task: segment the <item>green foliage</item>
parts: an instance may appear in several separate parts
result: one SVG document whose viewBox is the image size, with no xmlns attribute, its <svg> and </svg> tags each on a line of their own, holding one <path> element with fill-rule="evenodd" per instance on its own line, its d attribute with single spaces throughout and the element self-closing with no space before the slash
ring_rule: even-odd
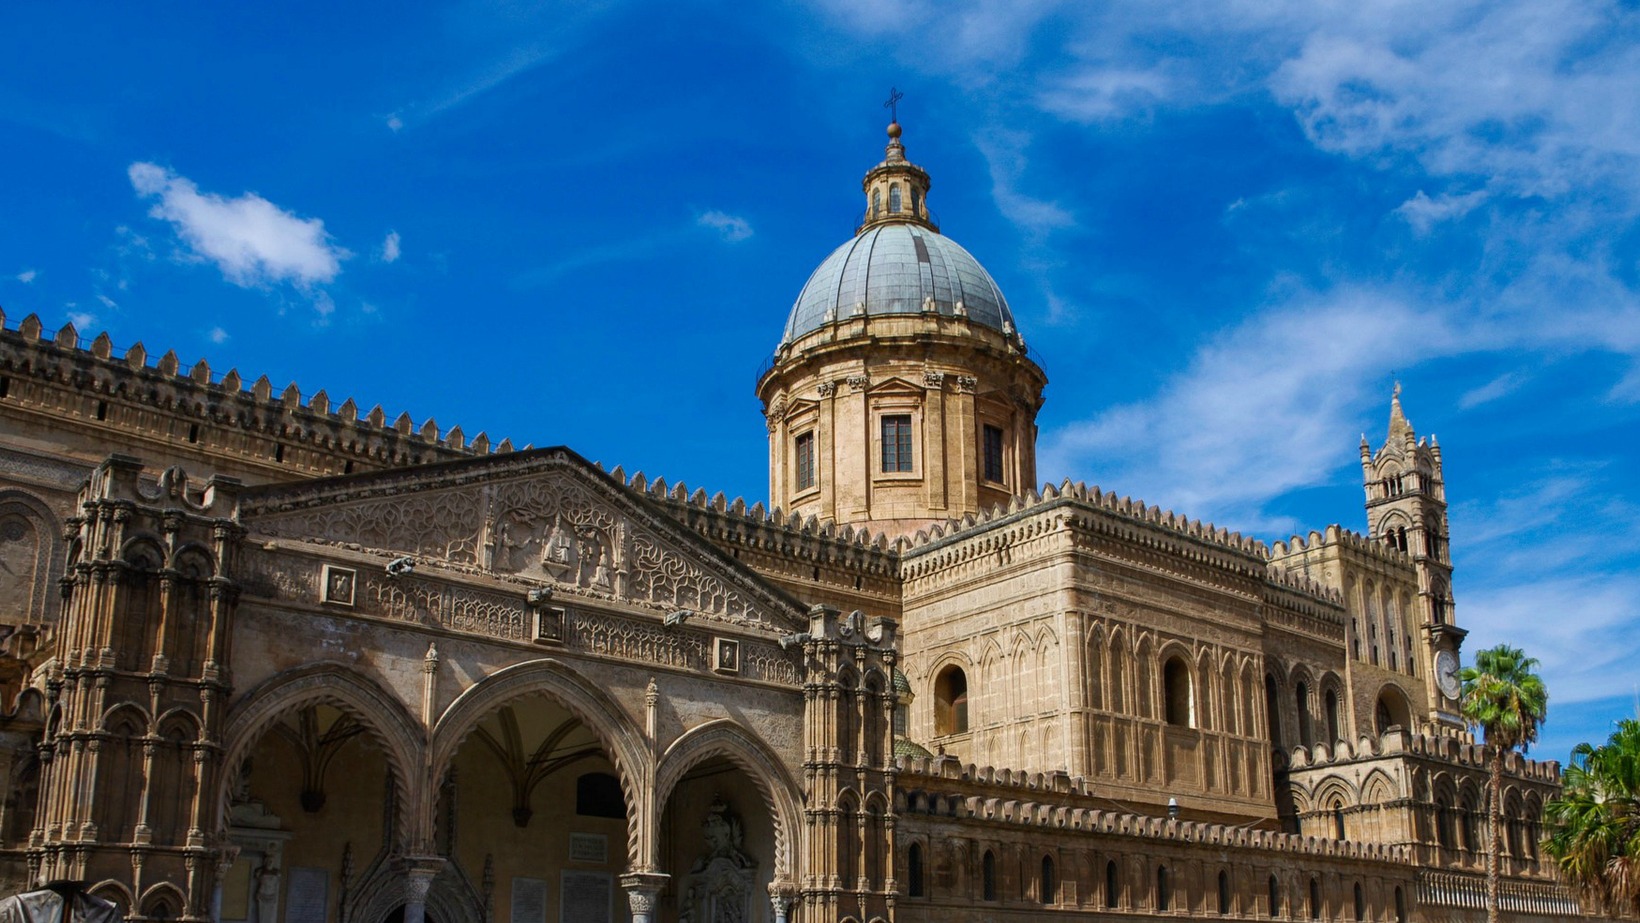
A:
<svg viewBox="0 0 1640 923">
<path fill-rule="evenodd" d="M 1460 707 L 1467 724 L 1483 731 L 1490 762 L 1487 802 L 1489 821 L 1487 843 L 1487 920 L 1496 923 L 1501 919 L 1500 820 L 1505 756 L 1518 749 L 1524 753 L 1537 738 L 1538 731 L 1546 716 L 1548 695 L 1544 683 L 1534 670 L 1539 661 L 1526 657 L 1520 649 L 1500 645 L 1477 653 L 1474 666 L 1461 671 L 1462 693 Z"/>
<path fill-rule="evenodd" d="M 1520 649 L 1500 645 L 1477 653 L 1474 666 L 1464 668 L 1460 675 L 1462 683 L 1461 709 L 1466 722 L 1483 731 L 1486 745 L 1505 751 L 1518 749 L 1525 753 L 1537 739 L 1538 731 L 1546 716 L 1548 693 L 1542 680 L 1534 671 L 1540 661 L 1525 656 Z"/>
<path fill-rule="evenodd" d="M 1546 804 L 1545 815 L 1551 831 L 1544 845 L 1565 879 L 1608 913 L 1640 913 L 1640 720 L 1624 719 L 1604 745 L 1596 747 L 1584 742 L 1573 750 L 1570 765 L 1564 770 L 1562 795 Z"/>
</svg>

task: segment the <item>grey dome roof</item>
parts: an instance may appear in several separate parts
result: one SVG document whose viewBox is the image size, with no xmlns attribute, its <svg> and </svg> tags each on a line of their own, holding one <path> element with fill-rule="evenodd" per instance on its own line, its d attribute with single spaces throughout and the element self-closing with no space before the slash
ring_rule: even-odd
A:
<svg viewBox="0 0 1640 923">
<path fill-rule="evenodd" d="M 989 273 L 962 246 L 936 232 L 912 223 L 892 223 L 870 228 L 839 247 L 812 274 L 793 306 L 782 342 L 790 342 L 833 321 L 850 318 L 862 302 L 868 315 L 922 313 L 925 301 L 931 298 L 938 313 L 953 316 L 960 301 L 970 321 L 1011 334 L 1016 328 L 1005 299 Z"/>
</svg>

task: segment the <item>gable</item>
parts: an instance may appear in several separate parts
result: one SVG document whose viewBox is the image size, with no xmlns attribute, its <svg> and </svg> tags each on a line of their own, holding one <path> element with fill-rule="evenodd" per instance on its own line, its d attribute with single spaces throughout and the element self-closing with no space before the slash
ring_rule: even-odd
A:
<svg viewBox="0 0 1640 923">
<path fill-rule="evenodd" d="M 240 500 L 240 521 L 252 534 L 343 546 L 388 557 L 409 556 L 418 562 L 591 596 L 618 599 L 667 613 L 687 610 L 707 620 L 784 632 L 806 625 L 801 606 L 762 579 L 566 449 L 534 451 L 252 490 Z"/>
</svg>

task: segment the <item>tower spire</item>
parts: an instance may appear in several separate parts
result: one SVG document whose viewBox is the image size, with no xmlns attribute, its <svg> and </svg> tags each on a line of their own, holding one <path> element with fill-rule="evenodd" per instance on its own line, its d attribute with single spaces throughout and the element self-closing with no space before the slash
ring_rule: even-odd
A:
<svg viewBox="0 0 1640 923">
<path fill-rule="evenodd" d="M 1400 399 L 1402 388 L 1400 381 L 1396 381 L 1393 388 L 1391 412 L 1389 426 L 1389 436 L 1391 440 L 1403 439 L 1414 432 L 1413 428 L 1405 414 Z"/>
</svg>

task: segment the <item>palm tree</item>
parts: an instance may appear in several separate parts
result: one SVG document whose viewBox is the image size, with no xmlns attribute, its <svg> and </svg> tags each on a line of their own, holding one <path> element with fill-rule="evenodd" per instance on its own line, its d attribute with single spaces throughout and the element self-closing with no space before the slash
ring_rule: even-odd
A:
<svg viewBox="0 0 1640 923">
<path fill-rule="evenodd" d="M 1501 829 L 1500 821 L 1503 775 L 1506 756 L 1517 749 L 1524 753 L 1537 738 L 1539 728 L 1545 719 L 1548 695 L 1544 683 L 1534 671 L 1539 661 L 1526 657 L 1520 649 L 1501 645 L 1477 652 L 1474 665 L 1461 672 L 1462 688 L 1461 710 L 1466 721 L 1471 727 L 1482 731 L 1490 760 L 1490 777 L 1488 786 L 1487 909 L 1488 923 L 1499 923 L 1499 896 Z"/>
<path fill-rule="evenodd" d="M 1562 775 L 1563 793 L 1545 806 L 1551 833 L 1543 845 L 1565 879 L 1608 913 L 1640 914 L 1640 719 L 1622 719 L 1606 744 L 1596 747 L 1583 742 L 1572 751 L 1571 762 Z"/>
</svg>

